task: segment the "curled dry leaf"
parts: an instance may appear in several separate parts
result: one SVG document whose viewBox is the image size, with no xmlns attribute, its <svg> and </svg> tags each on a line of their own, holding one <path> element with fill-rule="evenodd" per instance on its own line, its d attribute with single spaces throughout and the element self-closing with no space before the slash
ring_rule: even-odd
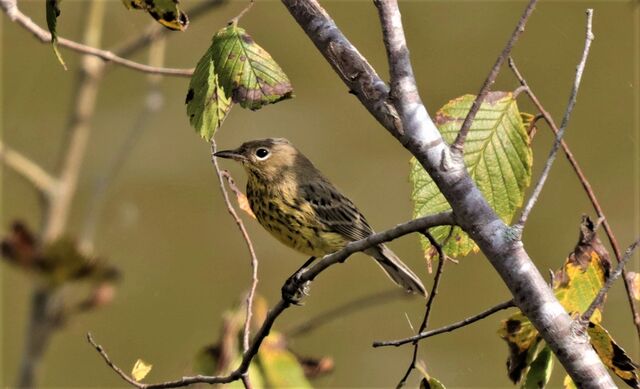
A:
<svg viewBox="0 0 640 389">
<path fill-rule="evenodd" d="M 143 10 L 150 14 L 154 19 L 165 27 L 172 30 L 183 31 L 188 27 L 189 20 L 186 14 L 180 10 L 179 1 L 175 0 L 121 0 L 127 9 L 138 9 Z"/>
</svg>

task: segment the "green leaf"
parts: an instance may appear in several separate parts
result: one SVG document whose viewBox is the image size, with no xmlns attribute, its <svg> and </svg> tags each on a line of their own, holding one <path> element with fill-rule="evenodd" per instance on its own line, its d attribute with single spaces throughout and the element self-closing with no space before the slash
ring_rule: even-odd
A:
<svg viewBox="0 0 640 389">
<path fill-rule="evenodd" d="M 531 178 L 532 153 L 524 123 L 512 93 L 508 92 L 490 92 L 481 106 L 468 134 L 464 149 L 464 161 L 471 176 L 487 201 L 505 223 L 510 223 L 517 209 L 523 204 L 525 189 L 529 186 Z M 433 181 L 416 160 L 412 159 L 411 163 L 410 178 L 412 189 L 411 197 L 414 203 L 414 217 L 419 217 L 439 212 L 450 210 L 450 206 Z M 437 112 L 435 122 L 445 141 L 449 143 L 453 142 L 475 98 L 475 95 L 466 95 L 450 101 Z M 446 242 L 443 247 L 445 254 L 453 257 L 466 255 L 472 251 L 478 251 L 475 243 L 458 227 L 440 226 L 429 230 L 436 240 L 441 243 Z M 434 255 L 427 240 L 423 238 L 422 244 L 428 260 Z"/>
<path fill-rule="evenodd" d="M 533 389 L 544 388 L 549 381 L 553 367 L 553 360 L 552 356 L 553 354 L 551 350 L 548 346 L 545 346 L 538 354 L 530 365 L 522 386 L 523 389 Z"/>
<path fill-rule="evenodd" d="M 185 102 L 187 106 L 187 112 L 191 124 L 202 137 L 207 140 L 211 139 L 224 120 L 231 107 L 231 101 L 225 94 L 219 83 L 218 76 L 215 72 L 214 62 L 211 47 L 200 60 L 197 65 L 190 82 L 188 91 Z"/>
<path fill-rule="evenodd" d="M 588 326 L 588 333 L 590 337 L 592 346 L 600 357 L 603 363 L 608 367 L 619 377 L 630 386 L 634 388 L 640 387 L 640 383 L 637 370 L 638 366 L 635 362 L 633 362 L 624 349 L 621 348 L 613 339 L 606 329 L 599 324 L 590 322 Z"/>
<path fill-rule="evenodd" d="M 65 70 L 67 70 L 67 67 L 57 46 L 57 19 L 61 13 L 59 6 L 60 0 L 46 0 L 46 15 L 47 25 L 51 35 L 52 48 L 58 60 Z"/>
<path fill-rule="evenodd" d="M 292 89 L 289 79 L 280 67 L 273 59 L 270 54 L 257 44 L 245 30 L 232 24 L 217 32 L 213 39 L 211 50 L 220 84 L 224 91 L 226 96 L 230 96 L 234 102 L 238 103 L 244 108 L 255 110 L 267 104 L 275 103 L 292 97 Z"/>
<path fill-rule="evenodd" d="M 570 313 L 576 313 L 581 314 L 586 311 L 604 284 L 609 275 L 610 264 L 609 255 L 596 234 L 593 222 L 585 215 L 581 224 L 579 241 L 573 252 L 569 255 L 562 268 L 555 273 L 553 287 L 556 296 L 565 309 Z M 596 323 L 600 323 L 602 319 L 601 309 L 597 307 L 590 320 Z"/>
<path fill-rule="evenodd" d="M 264 341 L 258 352 L 258 359 L 263 376 L 268 387 L 277 388 L 287 387 L 304 388 L 311 388 L 310 384 L 306 378 L 303 370 L 295 355 L 290 352 L 286 347 L 286 342 L 284 336 L 273 331 Z"/>
<path fill-rule="evenodd" d="M 179 1 L 175 0 L 121 0 L 127 9 L 139 9 L 144 10 L 148 13 L 158 22 L 167 28 L 173 30 L 183 31 L 187 29 L 189 22 L 189 20 L 186 14 L 179 9 Z"/>
</svg>

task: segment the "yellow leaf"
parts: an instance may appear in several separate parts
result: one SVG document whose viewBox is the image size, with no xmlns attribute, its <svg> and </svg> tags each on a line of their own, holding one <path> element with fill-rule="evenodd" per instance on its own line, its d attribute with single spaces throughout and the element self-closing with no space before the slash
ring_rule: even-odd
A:
<svg viewBox="0 0 640 389">
<path fill-rule="evenodd" d="M 132 377 L 137 381 L 140 381 L 145 378 L 152 368 L 152 365 L 145 362 L 141 359 L 138 359 L 135 363 L 131 372 Z"/>
<path fill-rule="evenodd" d="M 590 322 L 588 326 L 588 333 L 590 337 L 592 346 L 600 357 L 603 363 L 608 367 L 619 377 L 631 387 L 636 388 L 640 386 L 640 381 L 637 370 L 637 365 L 628 355 L 613 339 L 606 329 L 599 324 Z"/>
<path fill-rule="evenodd" d="M 576 385 L 575 384 L 569 375 L 566 375 L 563 381 L 563 387 L 566 389 L 577 389 Z"/>
<path fill-rule="evenodd" d="M 537 346 L 540 339 L 539 334 L 527 317 L 519 311 L 506 320 L 503 320 L 500 328 L 498 332 L 499 336 L 507 342 L 509 349 L 509 357 L 507 361 L 507 366 L 509 378 L 515 383 L 519 382 L 528 368 L 535 355 Z"/>
<path fill-rule="evenodd" d="M 606 250 L 596 235 L 595 226 L 588 217 L 583 217 L 579 242 L 573 252 L 569 255 L 561 269 L 555 273 L 553 288 L 556 296 L 565 309 L 570 313 L 581 313 L 585 312 L 600 290 L 608 277 L 610 268 L 609 256 Z M 598 307 L 589 321 L 600 323 L 602 319 L 601 307 Z"/>
</svg>

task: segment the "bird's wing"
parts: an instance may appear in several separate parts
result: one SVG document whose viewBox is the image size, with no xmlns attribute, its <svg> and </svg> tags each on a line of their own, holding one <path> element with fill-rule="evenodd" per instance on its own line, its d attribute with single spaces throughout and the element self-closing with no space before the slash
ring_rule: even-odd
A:
<svg viewBox="0 0 640 389">
<path fill-rule="evenodd" d="M 350 200 L 339 192 L 334 186 L 326 181 L 322 182 L 301 185 L 299 188 L 303 198 L 310 204 L 320 222 L 325 225 L 327 230 L 341 234 L 350 241 L 354 241 L 366 238 L 374 232 L 364 217 Z"/>
</svg>

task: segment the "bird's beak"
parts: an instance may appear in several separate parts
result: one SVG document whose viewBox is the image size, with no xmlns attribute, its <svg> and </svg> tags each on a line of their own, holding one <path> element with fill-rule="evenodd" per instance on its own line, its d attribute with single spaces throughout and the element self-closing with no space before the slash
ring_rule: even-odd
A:
<svg viewBox="0 0 640 389">
<path fill-rule="evenodd" d="M 236 160 L 237 161 L 241 161 L 245 160 L 245 157 L 240 153 L 236 150 L 222 150 L 224 151 L 219 151 L 213 154 L 216 157 L 230 159 Z"/>
</svg>

